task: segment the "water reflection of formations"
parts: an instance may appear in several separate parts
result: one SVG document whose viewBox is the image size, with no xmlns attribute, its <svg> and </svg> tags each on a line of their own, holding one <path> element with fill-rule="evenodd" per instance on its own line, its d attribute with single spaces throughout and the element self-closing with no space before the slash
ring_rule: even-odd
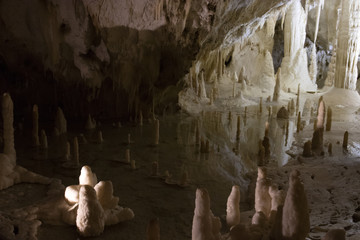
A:
<svg viewBox="0 0 360 240">
<path fill-rule="evenodd" d="M 203 112 L 198 121 L 198 125 L 200 130 L 200 135 L 210 140 L 216 148 L 223 148 L 233 152 L 237 155 L 239 155 L 242 160 L 247 162 L 254 166 L 258 165 L 260 144 L 264 138 L 266 126 L 268 123 L 268 132 L 267 136 L 270 143 L 270 155 L 267 160 L 274 162 L 281 166 L 287 163 L 289 157 L 285 152 L 290 149 L 293 140 L 294 126 L 295 126 L 294 119 L 286 120 L 276 118 L 277 109 L 265 111 L 259 112 L 258 106 L 243 108 L 241 112 L 233 111 L 235 112 L 227 111 L 228 112 L 213 111 Z"/>
</svg>

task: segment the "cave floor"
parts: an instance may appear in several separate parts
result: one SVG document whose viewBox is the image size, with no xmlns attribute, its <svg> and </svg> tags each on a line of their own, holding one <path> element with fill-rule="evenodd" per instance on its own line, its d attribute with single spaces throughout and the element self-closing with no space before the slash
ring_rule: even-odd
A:
<svg viewBox="0 0 360 240">
<path fill-rule="evenodd" d="M 190 239 L 196 187 L 204 187 L 208 189 L 213 213 L 221 218 L 223 224 L 222 233 L 229 231 L 225 223 L 226 203 L 232 184 L 240 185 L 242 221 L 250 221 L 248 217 L 251 213 L 256 175 L 256 157 L 258 137 L 262 137 L 264 123 L 268 121 L 270 125 L 271 155 L 268 165 L 269 177 L 280 186 L 287 189 L 288 173 L 295 168 L 299 170 L 306 189 L 310 211 L 311 231 L 309 235 L 311 239 L 320 239 L 328 229 L 342 228 L 346 230 L 348 239 L 360 239 L 360 222 L 353 222 L 353 214 L 359 211 L 360 201 L 360 133 L 356 122 L 334 121 L 332 131 L 324 133 L 324 151 L 330 141 L 333 145 L 333 153 L 331 157 L 325 150 L 325 155 L 308 158 L 298 157 L 302 152 L 303 143 L 311 138 L 313 126 L 311 120 L 304 119 L 304 129 L 296 134 L 295 117 L 290 118 L 288 137 L 285 136 L 284 124 L 275 118 L 270 118 L 265 114 L 258 116 L 249 114 L 246 122 L 241 123 L 240 155 L 234 154 L 235 148 L 236 117 L 232 116 L 229 121 L 228 113 L 204 113 L 196 117 L 192 117 L 182 112 L 177 114 L 160 118 L 160 141 L 158 146 L 153 145 L 154 133 L 154 123 L 145 121 L 143 126 L 129 123 L 115 129 L 111 124 L 103 124 L 98 129 L 102 129 L 104 143 L 96 143 L 95 138 L 97 130 L 84 131 L 80 126 L 70 126 L 68 135 L 62 139 L 49 136 L 49 150 L 43 150 L 31 147 L 30 135 L 16 133 L 17 163 L 30 170 L 48 177 L 60 179 L 65 186 L 78 184 L 79 169 L 67 169 L 62 167 L 65 144 L 66 139 L 70 140 L 81 133 L 88 139 L 88 143 L 80 144 L 80 165 L 89 165 L 96 174 L 99 180 L 111 180 L 114 187 L 114 196 L 120 197 L 119 206 L 132 208 L 136 216 L 133 220 L 106 227 L 103 235 L 91 239 L 145 239 L 147 223 L 153 218 L 159 218 L 162 239 Z M 0 192 L 0 211 L 7 212 L 36 204 L 46 195 L 47 187 L 36 184 L 19 184 Z M 75 226 L 57 225 L 42 222 L 37 234 L 38 239 L 79 239 Z M 184 172 L 188 172 L 189 184 L 185 187 L 174 184 L 166 184 L 163 179 L 150 177 L 153 161 L 159 163 L 159 174 L 163 175 L 167 169 L 172 176 L 172 183 L 180 182 Z M 196 127 L 200 129 L 200 136 L 210 140 L 210 153 L 199 153 L 199 146 L 195 144 Z M 131 149 L 131 159 L 135 159 L 137 170 L 132 170 L 129 166 L 118 161 L 125 159 L 125 149 Z M 348 151 L 343 151 L 341 144 L 344 128 L 350 132 Z M 216 116 L 222 124 L 215 126 L 211 116 Z M 129 132 L 133 143 L 127 143 Z"/>
</svg>

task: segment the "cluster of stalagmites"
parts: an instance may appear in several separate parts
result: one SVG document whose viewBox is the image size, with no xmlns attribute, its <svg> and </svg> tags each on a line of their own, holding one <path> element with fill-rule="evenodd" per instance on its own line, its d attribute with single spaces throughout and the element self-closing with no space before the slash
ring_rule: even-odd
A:
<svg viewBox="0 0 360 240">
<path fill-rule="evenodd" d="M 310 157 L 314 155 L 314 153 L 324 155 L 323 146 L 324 138 L 323 140 L 324 131 L 331 131 L 332 123 L 332 111 L 331 107 L 328 107 L 326 112 L 325 104 L 323 98 L 324 97 L 320 97 L 317 112 L 317 116 L 314 122 L 314 130 L 313 134 L 312 139 L 305 142 L 302 155 L 305 157 Z M 349 132 L 345 131 L 343 140 L 343 144 L 342 146 L 345 151 L 347 150 L 348 142 L 348 133 Z M 332 156 L 332 143 L 328 143 L 328 154 Z M 298 127 L 300 123 L 300 113 L 299 115 L 298 122 Z M 325 118 L 326 120 L 326 126 L 325 123 Z"/>
<path fill-rule="evenodd" d="M 309 211 L 304 187 L 300 179 L 300 171 L 294 170 L 290 173 L 288 189 L 286 193 L 278 188 L 267 176 L 265 168 L 258 168 L 258 175 L 255 192 L 255 213 L 252 218 L 250 223 L 244 223 L 240 222 L 240 211 L 239 207 L 240 199 L 240 192 L 238 186 L 233 186 L 232 190 L 228 198 L 226 213 L 226 222 L 230 229 L 230 233 L 223 235 L 220 234 L 221 222 L 219 218 L 214 216 L 210 208 L 210 198 L 206 189 L 196 189 L 196 195 L 195 206 L 192 229 L 192 240 L 218 240 L 222 239 L 231 240 L 254 240 L 258 239 L 285 240 L 304 240 L 308 235 L 310 228 Z M 328 233 L 324 239 L 338 239 L 331 237 L 339 234 L 342 236 L 343 232 L 339 233 L 339 230 L 333 230 Z"/>
<path fill-rule="evenodd" d="M 102 181 L 98 182 L 96 174 L 92 172 L 90 166 L 82 166 L 81 173 L 79 179 L 79 185 L 71 185 L 66 188 L 64 196 L 68 205 L 68 212 L 63 215 L 65 222 L 76 225 L 80 235 L 85 236 L 99 236 L 104 230 L 105 225 L 112 225 L 124 221 L 132 219 L 134 215 L 133 211 L 128 208 L 123 208 L 118 205 L 119 198 L 113 196 L 113 186 L 111 181 Z"/>
</svg>

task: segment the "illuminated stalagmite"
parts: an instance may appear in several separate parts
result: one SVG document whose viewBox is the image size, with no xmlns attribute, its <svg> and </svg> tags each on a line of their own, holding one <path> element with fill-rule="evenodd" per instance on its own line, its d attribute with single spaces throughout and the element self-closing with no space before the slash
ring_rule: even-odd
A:
<svg viewBox="0 0 360 240">
<path fill-rule="evenodd" d="M 360 51 L 360 1 L 356 0 L 347 0 L 342 2 L 342 10 L 340 16 L 338 39 L 337 45 L 336 60 L 335 83 L 335 87 L 348 89 L 352 90 L 356 90 L 356 85 L 358 74 L 357 64 Z"/>
</svg>

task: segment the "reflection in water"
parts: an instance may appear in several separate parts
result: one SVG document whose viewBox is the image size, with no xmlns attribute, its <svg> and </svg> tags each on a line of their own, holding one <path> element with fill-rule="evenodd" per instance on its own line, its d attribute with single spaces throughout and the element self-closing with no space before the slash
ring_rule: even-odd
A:
<svg viewBox="0 0 360 240">
<path fill-rule="evenodd" d="M 225 112 L 213 111 L 203 112 L 201 116 L 198 120 L 202 135 L 206 136 L 210 141 L 224 149 L 228 149 L 239 155 L 242 162 L 254 168 L 257 164 L 259 149 L 259 141 L 263 139 L 265 134 L 265 127 L 268 123 L 268 137 L 270 141 L 270 159 L 279 166 L 285 165 L 288 161 L 290 157 L 285 151 L 289 150 L 294 139 L 294 131 L 295 123 L 293 117 L 290 120 L 276 119 L 276 108 L 269 118 L 269 111 L 261 114 L 259 114 L 257 105 L 253 107 L 247 108 L 247 112 L 240 113 L 236 112 Z M 240 129 L 238 133 L 238 119 L 240 116 Z M 239 134 L 239 139 L 237 139 L 237 134 Z"/>
</svg>

